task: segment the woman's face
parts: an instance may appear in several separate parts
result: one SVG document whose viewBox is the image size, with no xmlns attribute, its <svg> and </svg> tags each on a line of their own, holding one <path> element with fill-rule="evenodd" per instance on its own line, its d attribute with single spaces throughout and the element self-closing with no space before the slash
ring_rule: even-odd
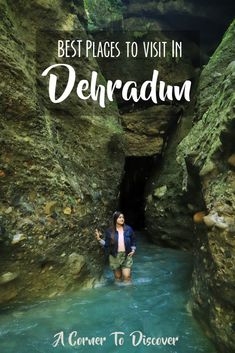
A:
<svg viewBox="0 0 235 353">
<path fill-rule="evenodd" d="M 124 219 L 124 215 L 122 214 L 120 214 L 116 221 L 116 224 L 119 225 L 123 225 L 125 220 Z"/>
</svg>

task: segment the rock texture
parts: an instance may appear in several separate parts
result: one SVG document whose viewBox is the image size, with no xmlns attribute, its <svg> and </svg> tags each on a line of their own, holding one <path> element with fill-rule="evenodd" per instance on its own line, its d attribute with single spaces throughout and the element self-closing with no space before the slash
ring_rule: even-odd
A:
<svg viewBox="0 0 235 353">
<path fill-rule="evenodd" d="M 167 146 L 163 152 L 163 156 L 162 161 L 158 169 L 153 172 L 146 185 L 145 198 L 146 202 L 145 213 L 145 220 L 149 236 L 153 242 L 164 245 L 179 248 L 192 248 L 192 243 L 193 225 L 192 216 L 199 206 L 195 204 L 195 199 L 193 196 L 196 187 L 190 188 L 190 192 L 186 193 L 182 191 L 182 171 L 176 160 L 176 153 L 177 147 L 180 142 L 187 134 L 191 128 L 192 124 L 192 116 L 195 102 L 191 102 L 191 105 L 179 120 L 176 132 L 172 135 L 168 135 L 169 140 Z"/>
<path fill-rule="evenodd" d="M 123 9 L 123 5 L 121 0 L 84 0 L 85 9 L 88 19 L 88 28 L 91 30 L 99 30 L 106 27 L 111 26 L 115 23 L 120 26 L 121 21 L 122 23 L 123 15 L 122 13 Z"/>
<path fill-rule="evenodd" d="M 235 301 L 235 266 L 234 262 L 235 250 L 235 178 L 234 159 L 235 147 L 234 143 L 235 135 L 235 120 L 234 116 L 235 96 L 235 48 L 234 44 L 235 30 L 235 20 L 225 34 L 221 43 L 202 72 L 200 80 L 197 116 L 199 120 L 179 146 L 178 159 L 184 170 L 184 178 L 183 189 L 187 188 L 191 178 L 201 186 L 201 191 L 207 214 L 204 218 L 204 225 L 196 226 L 195 239 L 195 266 L 193 276 L 193 301 L 192 308 L 194 313 L 204 324 L 209 326 L 213 338 L 218 345 L 222 352 L 233 352 L 235 348 L 234 332 L 235 326 Z"/>
<path fill-rule="evenodd" d="M 117 201 L 118 187 L 121 178 L 124 160 L 122 130 L 118 121 L 118 113 L 115 104 L 108 106 L 105 112 L 94 102 L 80 101 L 73 95 L 62 105 L 48 104 L 48 96 L 45 84 L 40 74 L 50 63 L 55 63 L 57 59 L 56 42 L 58 36 L 54 30 L 65 32 L 77 30 L 86 37 L 83 26 L 86 22 L 82 1 L 50 1 L 36 0 L 32 2 L 7 0 L 0 2 L 1 21 L 0 90 L 1 107 L 0 112 L 0 194 L 0 234 L 1 238 L 0 257 L 1 270 L 0 293 L 0 303 L 13 299 L 27 299 L 57 295 L 68 289 L 72 290 L 82 285 L 87 285 L 102 273 L 102 264 L 100 260 L 101 249 L 94 236 L 94 227 L 105 226 L 111 211 Z M 80 75 L 87 78 L 92 68 L 99 70 L 94 59 L 82 60 L 75 64 Z M 6 273 L 17 274 L 11 281 L 4 281 Z"/>
<path fill-rule="evenodd" d="M 124 128 L 125 132 L 126 142 L 126 148 L 125 152 L 126 156 L 150 156 L 163 153 L 162 152 L 164 144 L 164 139 L 168 136 L 169 132 L 172 127 L 176 122 L 179 115 L 179 110 L 175 107 L 165 105 L 148 108 L 144 110 L 134 112 L 127 114 L 122 115 L 122 124 Z"/>
</svg>

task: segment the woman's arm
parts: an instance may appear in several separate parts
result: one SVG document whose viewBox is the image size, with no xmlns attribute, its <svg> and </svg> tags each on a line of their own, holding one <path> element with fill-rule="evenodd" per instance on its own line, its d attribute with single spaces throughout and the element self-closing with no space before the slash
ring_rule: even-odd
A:
<svg viewBox="0 0 235 353">
<path fill-rule="evenodd" d="M 101 238 L 102 234 L 101 232 L 96 229 L 95 231 L 96 237 L 96 238 L 99 242 L 100 244 L 106 248 L 108 248 L 110 244 L 110 237 L 108 231 L 105 232 L 105 240 Z"/>
<path fill-rule="evenodd" d="M 130 236 L 131 240 L 131 248 L 134 253 L 136 250 L 136 237 L 134 232 L 132 228 L 131 229 L 131 238 Z"/>
<path fill-rule="evenodd" d="M 102 238 L 101 240 L 102 233 L 97 229 L 95 229 L 95 232 L 96 238 L 99 242 L 101 245 L 105 245 L 105 242 Z"/>
<path fill-rule="evenodd" d="M 133 256 L 136 250 L 136 238 L 133 230 L 130 226 L 130 242 L 131 252 L 127 255 L 129 256 Z"/>
</svg>

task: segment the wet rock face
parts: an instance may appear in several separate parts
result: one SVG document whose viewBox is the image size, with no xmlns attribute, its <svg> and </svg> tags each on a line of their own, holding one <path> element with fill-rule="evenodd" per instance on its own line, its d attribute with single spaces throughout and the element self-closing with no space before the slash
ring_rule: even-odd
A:
<svg viewBox="0 0 235 353">
<path fill-rule="evenodd" d="M 201 184 L 201 191 L 205 204 L 207 214 L 204 218 L 204 225 L 196 228 L 195 257 L 195 265 L 193 277 L 193 310 L 196 316 L 205 324 L 209 326 L 214 340 L 216 341 L 222 352 L 231 352 L 235 350 L 234 332 L 235 314 L 234 316 L 235 278 L 234 258 L 235 254 L 235 229 L 234 225 L 235 215 L 235 182 L 234 157 L 235 121 L 234 117 L 235 87 L 235 67 L 234 63 L 235 49 L 234 43 L 235 29 L 235 22 L 233 22 L 226 33 L 221 43 L 202 73 L 199 86 L 200 92 L 198 104 L 198 112 L 201 112 L 200 119 L 193 127 L 189 134 L 180 144 L 178 152 L 178 160 L 184 170 L 184 185 L 187 186 L 190 178 L 199 179 Z"/>
<path fill-rule="evenodd" d="M 45 43 L 53 43 L 53 30 L 69 31 L 78 30 L 85 35 L 82 23 L 86 22 L 82 5 L 79 1 L 38 1 L 1 1 L 0 10 L 2 16 L 1 29 L 2 35 L 0 72 L 1 70 L 0 147 L 0 191 L 1 195 L 0 206 L 1 275 L 5 273 L 17 273 L 17 279 L 0 286 L 0 303 L 13 299 L 53 296 L 66 290 L 76 288 L 100 275 L 102 268 L 100 247 L 94 236 L 94 228 L 98 225 L 101 229 L 106 225 L 110 212 L 115 206 L 124 160 L 122 130 L 118 122 L 118 115 L 115 103 L 106 108 L 107 116 L 96 103 L 79 102 L 72 95 L 70 101 L 59 108 L 46 103 L 46 90 L 36 72 L 37 64 L 34 59 L 41 53 L 37 53 L 36 39 Z M 98 66 L 94 59 L 77 63 L 77 69 L 85 75 Z M 57 54 L 44 46 L 44 56 L 53 63 Z"/>
</svg>

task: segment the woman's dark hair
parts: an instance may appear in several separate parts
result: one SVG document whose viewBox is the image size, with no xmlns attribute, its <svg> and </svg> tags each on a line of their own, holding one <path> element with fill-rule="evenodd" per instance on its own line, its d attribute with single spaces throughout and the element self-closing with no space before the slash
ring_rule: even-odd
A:
<svg viewBox="0 0 235 353">
<path fill-rule="evenodd" d="M 116 222 L 118 218 L 122 213 L 123 215 L 123 213 L 119 211 L 115 211 L 113 214 L 113 227 L 115 231 L 116 229 Z"/>
<path fill-rule="evenodd" d="M 119 211 L 115 211 L 113 214 L 113 224 L 111 238 L 111 242 L 113 245 L 114 241 L 114 234 L 116 230 L 116 222 L 118 218 L 122 213 L 123 215 L 123 213 Z"/>
</svg>

